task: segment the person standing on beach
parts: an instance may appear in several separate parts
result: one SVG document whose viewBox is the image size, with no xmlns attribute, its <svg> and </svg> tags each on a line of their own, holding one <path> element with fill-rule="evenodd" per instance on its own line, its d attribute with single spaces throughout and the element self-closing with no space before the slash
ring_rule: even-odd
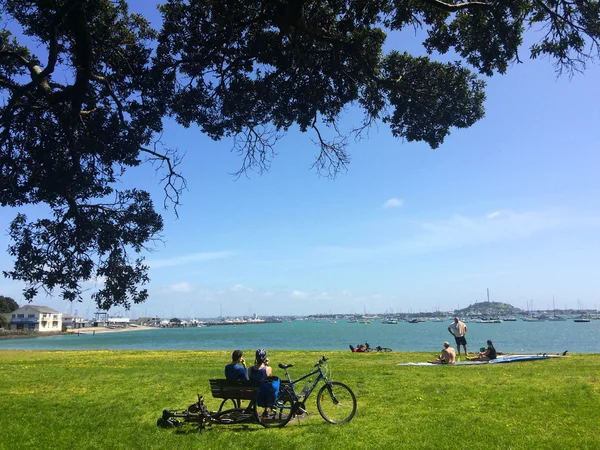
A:
<svg viewBox="0 0 600 450">
<path fill-rule="evenodd" d="M 462 356 L 461 355 L 460 346 L 463 345 L 465 357 L 468 355 L 467 350 L 467 343 L 466 338 L 467 326 L 456 316 L 453 323 L 448 327 L 448 331 L 454 336 L 458 352 L 458 357 Z"/>
<path fill-rule="evenodd" d="M 225 379 L 235 381 L 240 380 L 248 380 L 248 375 L 245 361 L 241 350 L 234 350 L 232 354 L 232 362 L 225 366 Z"/>
</svg>

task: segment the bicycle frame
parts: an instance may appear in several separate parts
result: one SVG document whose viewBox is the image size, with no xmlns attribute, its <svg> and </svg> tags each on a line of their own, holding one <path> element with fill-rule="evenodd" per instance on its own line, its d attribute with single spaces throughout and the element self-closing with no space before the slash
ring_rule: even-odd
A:
<svg viewBox="0 0 600 450">
<path fill-rule="evenodd" d="M 312 393 L 316 387 L 320 380 L 324 380 L 327 384 L 328 380 L 319 362 L 316 369 L 305 375 L 295 380 L 292 380 L 288 372 L 288 368 L 284 369 L 289 383 L 288 386 L 291 387 L 290 391 L 293 395 L 295 401 L 299 401 L 300 397 L 295 389 L 295 385 L 300 382 L 314 375 L 318 375 L 314 382 L 312 382 L 306 394 L 303 399 L 303 401 L 306 401 Z"/>
</svg>

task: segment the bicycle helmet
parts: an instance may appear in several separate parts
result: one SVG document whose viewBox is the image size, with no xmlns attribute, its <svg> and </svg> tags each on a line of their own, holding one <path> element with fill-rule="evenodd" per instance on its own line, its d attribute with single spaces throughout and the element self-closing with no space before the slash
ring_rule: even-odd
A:
<svg viewBox="0 0 600 450">
<path fill-rule="evenodd" d="M 259 363 L 259 364 L 264 362 L 267 358 L 267 352 L 263 349 L 259 349 L 257 350 L 256 351 L 256 362 Z"/>
</svg>

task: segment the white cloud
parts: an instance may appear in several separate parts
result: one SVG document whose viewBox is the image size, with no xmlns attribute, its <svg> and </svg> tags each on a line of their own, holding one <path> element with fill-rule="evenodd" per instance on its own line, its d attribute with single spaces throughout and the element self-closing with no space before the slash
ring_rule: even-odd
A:
<svg viewBox="0 0 600 450">
<path fill-rule="evenodd" d="M 238 293 L 252 293 L 253 291 L 252 289 L 244 286 L 240 284 L 235 284 L 237 285 L 233 285 L 230 289 L 230 291 Z"/>
<path fill-rule="evenodd" d="M 468 216 L 457 214 L 449 218 L 435 221 L 412 223 L 416 228 L 411 232 L 412 236 L 403 228 L 400 232 L 402 237 L 394 241 L 394 236 L 398 234 L 394 229 L 390 229 L 387 243 L 381 243 L 375 246 L 337 247 L 327 247 L 319 249 L 317 257 L 323 263 L 339 263 L 353 261 L 361 261 L 394 255 L 407 255 L 427 253 L 525 239 L 548 232 L 589 227 L 596 227 L 600 225 L 600 216 L 579 216 L 568 212 L 548 211 L 528 211 L 522 212 L 498 211 L 498 215 L 494 213 L 480 216 Z"/>
<path fill-rule="evenodd" d="M 396 198 L 392 198 L 388 200 L 381 206 L 385 209 L 398 207 L 402 206 L 404 204 L 404 200 Z"/>
<path fill-rule="evenodd" d="M 311 295 L 307 292 L 306 292 L 298 290 L 295 290 L 290 293 L 291 297 L 299 299 L 305 299 L 309 297 Z"/>
<path fill-rule="evenodd" d="M 222 251 L 220 252 L 209 252 L 197 253 L 165 259 L 149 260 L 146 263 L 153 269 L 176 266 L 198 262 L 203 262 L 230 257 L 236 253 L 228 251 Z"/>
<path fill-rule="evenodd" d="M 422 232 L 412 239 L 396 244 L 396 249 L 406 254 L 421 253 L 446 250 L 456 248 L 507 241 L 511 241 L 528 238 L 547 231 L 574 226 L 575 224 L 571 217 L 550 212 L 532 212 L 505 212 L 501 214 L 492 213 L 494 220 L 490 222 L 489 215 L 482 217 L 469 217 L 457 214 L 448 219 L 420 224 Z"/>
<path fill-rule="evenodd" d="M 179 282 L 181 283 L 176 283 L 171 285 L 168 287 L 168 291 L 180 293 L 189 293 L 195 290 L 194 289 L 194 288 L 190 283 L 186 282 Z"/>
<path fill-rule="evenodd" d="M 487 215 L 487 219 L 493 219 L 498 217 L 503 213 L 500 211 L 496 211 Z"/>
</svg>

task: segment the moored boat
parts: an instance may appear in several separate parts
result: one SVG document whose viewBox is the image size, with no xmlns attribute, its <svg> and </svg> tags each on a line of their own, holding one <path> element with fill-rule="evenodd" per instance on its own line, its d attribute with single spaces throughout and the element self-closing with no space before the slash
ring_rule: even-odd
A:
<svg viewBox="0 0 600 450">
<path fill-rule="evenodd" d="M 380 322 L 383 324 L 396 324 L 399 322 L 396 319 L 392 318 L 384 318 L 383 320 L 382 318 Z"/>
</svg>

